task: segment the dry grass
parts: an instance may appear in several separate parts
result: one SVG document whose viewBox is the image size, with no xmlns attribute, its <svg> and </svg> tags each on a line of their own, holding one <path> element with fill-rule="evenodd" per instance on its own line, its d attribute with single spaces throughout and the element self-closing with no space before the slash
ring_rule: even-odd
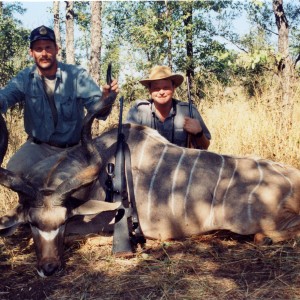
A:
<svg viewBox="0 0 300 300">
<path fill-rule="evenodd" d="M 144 249 L 139 249 L 136 256 L 131 259 L 114 258 L 111 254 L 112 237 L 93 236 L 85 239 L 80 239 L 67 243 L 65 252 L 66 266 L 62 272 L 46 279 L 39 278 L 34 268 L 36 260 L 29 228 L 23 225 L 12 237 L 0 238 L 0 299 L 153 299 L 300 299 L 300 245 L 298 239 L 266 247 L 257 247 L 252 244 L 252 237 L 243 237 L 225 232 L 212 233 L 198 237 L 192 237 L 184 241 L 162 242 L 148 241 Z M 210 151 L 239 155 L 255 155 L 284 162 L 300 168 L 299 146 L 300 100 L 295 105 L 293 125 L 287 136 L 278 131 L 276 107 L 263 97 L 269 98 L 273 95 L 264 96 L 252 102 L 246 101 L 243 94 L 239 93 L 233 97 L 222 97 L 220 102 L 216 99 L 209 106 L 203 101 L 199 108 L 212 133 L 213 138 Z M 7 119 L 11 134 L 11 141 L 5 162 L 25 139 L 21 118 L 16 115 L 12 116 L 8 115 Z M 1 215 L 17 203 L 16 195 L 0 187 L 0 209 Z M 99 133 L 118 120 L 117 108 L 106 121 L 94 125 L 94 134 Z"/>
<path fill-rule="evenodd" d="M 3 239 L 0 268 L 1 272 L 0 291 L 1 299 L 134 299 L 275 299 L 295 299 L 300 297 L 299 283 L 300 253 L 300 246 L 297 241 L 265 247 L 258 248 L 251 243 L 251 237 L 244 238 L 232 234 L 219 232 L 210 234 L 197 238 L 193 237 L 184 241 L 162 242 L 147 241 L 145 249 L 139 249 L 136 256 L 131 259 L 114 258 L 111 254 L 111 247 L 112 241 L 110 237 L 91 237 L 85 240 L 74 241 L 66 246 L 66 266 L 64 271 L 49 278 L 43 279 L 39 278 L 34 269 L 35 257 L 33 253 L 32 244 L 28 238 L 18 234 L 10 238 Z M 22 244 L 14 244 L 16 237 Z"/>
<path fill-rule="evenodd" d="M 213 104 L 209 105 L 203 102 L 199 105 L 199 109 L 202 113 L 205 120 L 212 134 L 212 142 L 209 150 L 219 153 L 242 156 L 245 155 L 251 155 L 269 159 L 288 164 L 300 168 L 300 134 L 299 130 L 300 126 L 300 91 L 296 90 L 294 97 L 294 105 L 291 128 L 287 129 L 281 129 L 281 107 L 280 103 L 276 97 L 276 93 L 272 94 L 271 91 L 278 91 L 275 87 L 272 89 L 268 90 L 257 99 L 255 97 L 250 99 L 242 92 L 234 93 L 234 91 L 225 98 L 223 94 L 218 96 L 213 100 Z"/>
</svg>

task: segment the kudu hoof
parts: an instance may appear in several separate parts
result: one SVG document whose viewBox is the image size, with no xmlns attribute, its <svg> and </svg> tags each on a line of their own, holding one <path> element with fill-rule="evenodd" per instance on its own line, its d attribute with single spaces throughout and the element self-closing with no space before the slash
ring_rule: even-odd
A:
<svg viewBox="0 0 300 300">
<path fill-rule="evenodd" d="M 261 233 L 257 233 L 256 235 L 255 233 L 254 239 L 254 243 L 257 245 L 264 246 L 271 245 L 273 242 L 271 238 Z"/>
</svg>

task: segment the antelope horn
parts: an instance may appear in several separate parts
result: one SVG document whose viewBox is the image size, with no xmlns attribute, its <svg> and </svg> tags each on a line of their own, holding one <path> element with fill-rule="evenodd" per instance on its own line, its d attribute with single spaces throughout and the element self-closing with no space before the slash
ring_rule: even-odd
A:
<svg viewBox="0 0 300 300">
<path fill-rule="evenodd" d="M 58 196 L 54 197 L 55 201 L 54 205 L 63 205 L 64 201 L 77 190 L 83 186 L 84 186 L 92 182 L 97 179 L 99 173 L 100 167 L 99 163 L 96 165 L 91 165 L 85 168 L 80 172 L 73 177 L 70 178 L 61 183 L 57 188 L 55 192 L 55 194 Z"/>
<path fill-rule="evenodd" d="M 0 166 L 1 166 L 5 155 L 7 150 L 8 144 L 8 132 L 5 121 L 1 113 L 0 116 L 0 130 L 1 128 L 0 135 Z"/>
<path fill-rule="evenodd" d="M 0 168 L 0 184 L 18 193 L 21 193 L 31 198 L 34 198 L 36 194 L 35 190 L 22 178 L 18 175 L 12 172 L 1 167 Z M 7 150 L 8 142 L 8 132 L 6 124 L 2 115 L 1 113 L 0 116 L 0 133 L 1 131 L 0 140 L 0 166 L 1 166 L 5 155 Z"/>
<path fill-rule="evenodd" d="M 81 139 L 82 145 L 92 163 L 97 163 L 101 162 L 101 158 L 96 147 L 95 146 L 92 139 L 92 129 L 91 131 L 93 121 L 97 117 L 104 117 L 108 113 L 112 106 L 116 98 L 116 92 L 110 92 L 109 96 L 102 100 L 96 103 L 93 107 L 92 111 L 88 113 L 85 117 L 83 123 L 83 127 L 81 133 Z"/>
<path fill-rule="evenodd" d="M 116 98 L 116 92 L 111 92 L 108 97 L 95 104 L 92 111 L 86 115 L 83 122 L 83 126 L 81 136 L 82 145 L 88 156 L 90 165 L 77 174 L 73 177 L 66 180 L 60 184 L 57 188 L 55 192 L 56 196 L 55 205 L 62 205 L 65 200 L 73 193 L 81 187 L 90 183 L 97 179 L 101 165 L 102 160 L 100 155 L 92 139 L 92 123 L 96 117 L 101 117 L 105 116 L 111 107 L 114 102 Z"/>
</svg>

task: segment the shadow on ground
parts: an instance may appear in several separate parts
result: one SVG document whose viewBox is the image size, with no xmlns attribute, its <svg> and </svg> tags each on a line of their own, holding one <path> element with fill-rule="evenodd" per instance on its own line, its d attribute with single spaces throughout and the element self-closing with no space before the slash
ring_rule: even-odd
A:
<svg viewBox="0 0 300 300">
<path fill-rule="evenodd" d="M 65 257 L 66 265 L 63 271 L 49 278 L 40 278 L 37 274 L 35 268 L 35 254 L 28 230 L 18 232 L 12 237 L 0 239 L 0 299 L 8 299 L 140 299 L 255 299 L 259 298 L 294 299 L 300 297 L 299 279 L 300 259 L 300 246 L 296 240 L 270 246 L 258 247 L 252 243 L 252 237 L 244 237 L 226 232 L 217 232 L 181 241 L 160 242 L 148 240 L 145 249 L 138 249 L 135 257 L 130 259 L 117 258 L 111 255 L 111 237 L 100 237 L 96 236 L 86 239 L 75 240 L 66 246 Z"/>
</svg>

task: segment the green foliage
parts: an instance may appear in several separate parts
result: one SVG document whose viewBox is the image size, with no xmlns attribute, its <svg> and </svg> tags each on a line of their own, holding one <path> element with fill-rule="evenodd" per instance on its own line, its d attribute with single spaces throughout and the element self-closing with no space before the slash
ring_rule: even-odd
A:
<svg viewBox="0 0 300 300">
<path fill-rule="evenodd" d="M 89 1 L 74 1 L 74 20 L 77 25 L 79 30 L 81 34 L 80 38 L 75 39 L 75 50 L 76 48 L 75 56 L 76 64 L 82 63 L 86 61 L 90 58 L 90 50 L 91 46 L 90 33 L 91 24 L 90 19 L 91 21 L 90 5 Z"/>
<path fill-rule="evenodd" d="M 256 1 L 247 1 L 244 8 L 247 13 L 249 19 L 254 26 L 260 29 L 265 31 L 265 41 L 273 45 L 277 42 L 277 29 L 272 8 L 272 1 L 268 0 L 264 0 Z M 288 21 L 289 31 L 290 45 L 290 49 L 293 54 L 298 53 L 300 49 L 299 34 L 300 20 L 299 16 L 300 10 L 300 5 L 299 1 L 285 0 L 283 2 L 283 8 Z"/>
<path fill-rule="evenodd" d="M 101 74 L 101 78 L 103 78 L 102 82 L 104 85 L 106 78 L 106 73 L 107 67 L 110 62 L 112 63 L 112 77 L 115 78 L 119 78 L 120 74 L 121 65 L 120 64 L 120 50 L 121 50 L 117 40 L 114 40 L 104 46 L 106 46 L 106 50 L 102 58 Z"/>
<path fill-rule="evenodd" d="M 90 6 L 89 1 L 75 1 L 74 4 L 74 8 L 75 12 L 76 12 L 74 17 L 76 22 L 79 26 L 79 30 L 84 31 L 88 30 L 90 28 L 91 24 L 90 20 L 91 20 Z"/>
<path fill-rule="evenodd" d="M 128 103 L 133 102 L 138 99 L 147 99 L 149 98 L 149 94 L 148 90 L 143 87 L 134 77 L 128 75 L 126 76 L 125 77 L 125 82 L 122 87 L 122 95 L 123 95 L 126 102 Z"/>
<path fill-rule="evenodd" d="M 174 71 L 179 71 L 183 73 L 191 64 L 198 69 L 205 70 L 208 72 L 215 72 L 219 79 L 227 81 L 228 77 L 227 67 L 230 65 L 231 55 L 225 48 L 222 42 L 219 41 L 220 31 L 215 24 L 225 22 L 227 27 L 231 19 L 237 14 L 231 7 L 240 7 L 230 1 L 148 1 L 126 2 L 112 2 L 106 7 L 105 14 L 107 23 L 111 29 L 110 33 L 119 39 L 119 44 L 124 46 L 128 52 L 132 53 L 132 57 L 137 57 L 136 53 L 140 53 L 135 61 L 137 71 L 143 73 L 152 66 L 158 64 L 163 64 L 170 65 Z M 187 31 L 192 31 L 193 57 L 187 57 Z M 187 18 L 191 17 L 192 13 L 192 20 L 190 23 L 186 22 Z"/>
<path fill-rule="evenodd" d="M 14 19 L 12 16 L 13 11 L 17 11 L 20 13 L 24 12 L 21 6 L 15 4 L 11 5 L 3 5 L 3 13 L 0 17 L 0 42 L 1 46 L 0 57 L 0 70 L 1 74 L 0 79 L 0 86 L 4 86 L 14 75 L 22 69 L 29 64 L 28 50 L 29 44 L 28 38 L 30 31 L 22 28 L 19 21 Z"/>
</svg>

